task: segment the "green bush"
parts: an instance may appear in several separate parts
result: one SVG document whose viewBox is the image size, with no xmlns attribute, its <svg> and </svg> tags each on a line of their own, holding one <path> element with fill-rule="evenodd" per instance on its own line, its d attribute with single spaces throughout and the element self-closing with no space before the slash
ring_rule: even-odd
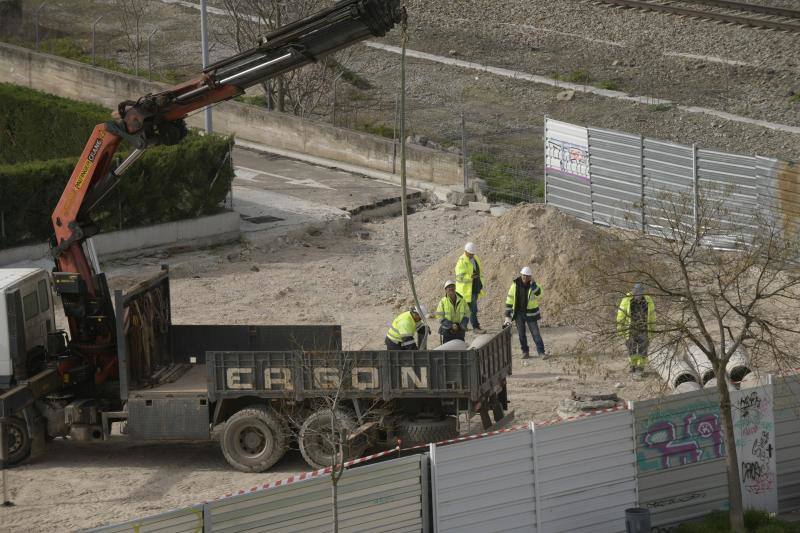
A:
<svg viewBox="0 0 800 533">
<path fill-rule="evenodd" d="M 88 138 L 95 125 L 111 119 L 109 111 L 100 106 L 72 101 L 14 85 L 0 83 L 0 164 L 11 164 L 76 156 L 81 153 Z"/>
<path fill-rule="evenodd" d="M 230 188 L 233 172 L 228 155 L 231 140 L 227 137 L 191 135 L 179 145 L 149 149 L 123 176 L 117 188 L 90 214 L 102 231 L 161 223 L 217 213 Z M 3 218 L 5 238 L 0 240 L 0 248 L 31 242 L 43 242 L 52 235 L 50 216 L 78 159 L 74 157 L 0 166 L 0 212 Z"/>
<path fill-rule="evenodd" d="M 761 511 L 749 510 L 744 513 L 744 520 L 745 530 L 750 533 L 795 533 L 800 531 L 800 526 L 770 517 L 768 513 Z M 730 533 L 729 516 L 728 512 L 716 511 L 708 514 L 702 521 L 681 524 L 676 529 L 676 533 Z"/>
</svg>

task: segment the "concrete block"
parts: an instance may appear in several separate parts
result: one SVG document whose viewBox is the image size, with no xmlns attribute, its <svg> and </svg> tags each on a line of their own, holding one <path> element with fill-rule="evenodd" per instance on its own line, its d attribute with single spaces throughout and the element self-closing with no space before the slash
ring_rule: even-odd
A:
<svg viewBox="0 0 800 533">
<path fill-rule="evenodd" d="M 469 204 L 469 208 L 476 211 L 481 212 L 491 212 L 491 204 L 483 202 L 478 202 L 470 201 Z"/>
<path fill-rule="evenodd" d="M 472 202 L 476 200 L 474 193 L 452 191 L 447 194 L 447 202 L 457 206 L 465 206 Z"/>
<path fill-rule="evenodd" d="M 505 206 L 494 206 L 489 209 L 491 210 L 490 211 L 491 215 L 495 217 L 499 217 L 509 211 L 509 207 Z"/>
</svg>

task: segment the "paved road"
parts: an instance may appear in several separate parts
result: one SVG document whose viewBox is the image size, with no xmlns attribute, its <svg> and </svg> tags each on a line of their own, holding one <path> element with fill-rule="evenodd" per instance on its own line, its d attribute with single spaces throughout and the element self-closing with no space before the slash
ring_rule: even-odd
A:
<svg viewBox="0 0 800 533">
<path fill-rule="evenodd" d="M 362 211 L 399 202 L 400 198 L 400 186 L 351 173 L 236 147 L 233 156 L 236 177 L 233 186 L 234 208 L 242 217 L 242 230 L 246 232 L 288 227 L 349 217 Z M 410 190 L 409 194 L 419 195 L 419 191 Z"/>
</svg>

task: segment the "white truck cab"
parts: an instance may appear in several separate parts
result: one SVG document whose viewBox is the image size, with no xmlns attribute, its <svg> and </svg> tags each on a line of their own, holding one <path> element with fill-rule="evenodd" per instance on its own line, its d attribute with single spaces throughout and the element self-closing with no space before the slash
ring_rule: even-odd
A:
<svg viewBox="0 0 800 533">
<path fill-rule="evenodd" d="M 9 388 L 15 375 L 23 376 L 24 368 L 16 368 L 16 364 L 25 366 L 28 354 L 37 349 L 44 349 L 47 345 L 47 335 L 55 329 L 55 319 L 50 276 L 46 270 L 39 268 L 0 268 L 0 391 Z"/>
</svg>

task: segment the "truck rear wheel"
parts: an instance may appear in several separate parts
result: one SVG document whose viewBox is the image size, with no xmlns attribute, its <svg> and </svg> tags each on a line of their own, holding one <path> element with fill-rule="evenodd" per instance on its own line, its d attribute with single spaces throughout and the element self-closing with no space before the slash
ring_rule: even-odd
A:
<svg viewBox="0 0 800 533">
<path fill-rule="evenodd" d="M 397 425 L 397 437 L 400 438 L 402 447 L 414 446 L 447 440 L 458 437 L 457 419 L 453 417 L 447 416 L 442 419 L 426 418 L 408 419 L 400 421 Z"/>
<path fill-rule="evenodd" d="M 25 421 L 19 418 L 13 417 L 4 421 L 3 426 L 6 432 L 8 451 L 8 465 L 14 465 L 19 464 L 29 457 L 31 452 L 31 442 Z"/>
<path fill-rule="evenodd" d="M 347 437 L 357 429 L 357 423 L 354 416 L 350 411 L 342 409 L 321 409 L 311 414 L 305 421 L 301 427 L 298 440 L 301 453 L 303 457 L 309 465 L 315 468 L 324 468 L 362 456 L 368 442 L 364 436 L 360 436 L 352 441 L 348 441 Z M 338 444 L 342 444 L 342 454 L 337 453 Z M 331 429 L 333 425 L 334 431 L 333 436 Z"/>
<path fill-rule="evenodd" d="M 288 448 L 289 436 L 289 430 L 285 421 L 271 409 L 261 406 L 251 406 L 237 412 L 226 421 L 220 441 L 223 454 L 230 465 L 242 472 L 264 472 L 282 458 Z"/>
</svg>

